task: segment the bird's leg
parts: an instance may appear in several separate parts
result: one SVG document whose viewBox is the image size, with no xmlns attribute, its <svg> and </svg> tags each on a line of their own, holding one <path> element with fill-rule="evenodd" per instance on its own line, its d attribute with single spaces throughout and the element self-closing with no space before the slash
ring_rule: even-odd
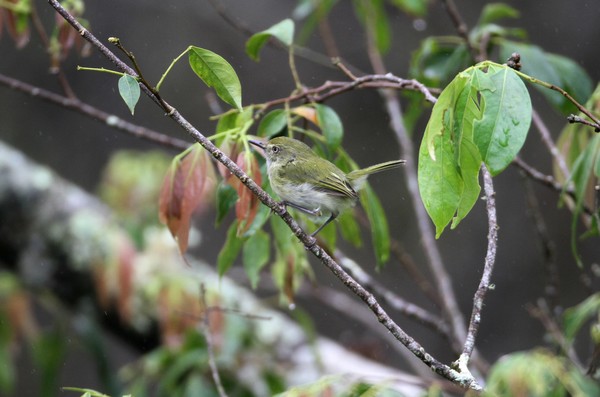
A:
<svg viewBox="0 0 600 397">
<path fill-rule="evenodd" d="M 322 229 L 336 218 L 338 214 L 334 213 L 332 213 L 330 217 L 315 231 L 309 236 L 314 237 L 315 237 L 316 234 L 322 230 Z"/>
<path fill-rule="evenodd" d="M 322 214 L 319 207 L 318 209 L 312 210 L 287 201 L 282 201 L 282 205 L 289 206 L 305 213 L 314 216 L 321 216 Z"/>
</svg>

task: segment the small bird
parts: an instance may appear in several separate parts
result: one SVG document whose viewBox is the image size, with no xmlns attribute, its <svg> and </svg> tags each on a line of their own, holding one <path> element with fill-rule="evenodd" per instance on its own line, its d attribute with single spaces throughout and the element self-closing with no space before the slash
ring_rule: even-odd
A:
<svg viewBox="0 0 600 397">
<path fill-rule="evenodd" d="M 400 160 L 389 161 L 346 173 L 329 161 L 320 157 L 306 144 L 298 140 L 287 137 L 276 137 L 266 143 L 255 140 L 249 140 L 250 143 L 264 150 L 267 163 L 267 171 L 272 189 L 282 200 L 282 204 L 289 206 L 313 216 L 321 216 L 329 213 L 329 218 L 315 231 L 310 235 L 313 237 L 342 212 L 354 206 L 358 200 L 357 191 L 361 189 L 370 174 L 398 167 L 406 161 Z"/>
</svg>

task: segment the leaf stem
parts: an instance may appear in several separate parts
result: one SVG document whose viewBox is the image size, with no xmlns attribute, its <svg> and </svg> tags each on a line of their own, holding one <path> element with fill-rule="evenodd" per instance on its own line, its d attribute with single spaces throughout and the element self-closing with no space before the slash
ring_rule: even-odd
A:
<svg viewBox="0 0 600 397">
<path fill-rule="evenodd" d="M 190 45 L 189 47 L 173 60 L 169 66 L 164 72 L 156 86 L 156 91 L 158 92 L 159 91 L 162 84 L 167 75 L 178 61 L 186 54 L 188 53 L 191 47 Z"/>
<path fill-rule="evenodd" d="M 117 75 L 122 76 L 126 75 L 128 73 L 125 73 L 109 69 L 107 69 L 103 67 L 99 68 L 91 67 L 87 67 L 79 66 L 78 64 L 77 69 L 79 71 L 91 71 L 108 73 Z"/>
</svg>

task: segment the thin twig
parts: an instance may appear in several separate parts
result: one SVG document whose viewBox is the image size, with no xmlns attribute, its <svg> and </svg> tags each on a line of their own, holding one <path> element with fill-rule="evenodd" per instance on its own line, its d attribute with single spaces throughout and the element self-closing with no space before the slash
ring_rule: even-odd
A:
<svg viewBox="0 0 600 397">
<path fill-rule="evenodd" d="M 558 149 L 552 138 L 548 128 L 540 116 L 537 111 L 533 110 L 532 115 L 532 120 L 538 131 L 543 142 L 549 151 L 558 166 L 563 174 L 564 179 L 566 180 L 569 178 L 570 172 L 567 166 L 564 158 Z"/>
<path fill-rule="evenodd" d="M 221 397 L 228 397 L 222 384 L 216 363 L 214 352 L 214 348 L 210 324 L 210 311 L 205 310 L 201 327 L 205 338 L 209 365 L 211 369 L 211 374 L 218 392 Z M 204 284 L 201 284 L 200 289 L 200 297 L 202 305 L 206 310 L 208 307 L 206 300 L 206 292 Z"/>
<path fill-rule="evenodd" d="M 575 192 L 572 188 L 566 188 L 561 184 L 556 181 L 555 178 L 550 175 L 547 175 L 539 171 L 527 163 L 517 156 L 513 161 L 512 164 L 520 168 L 527 176 L 536 181 L 539 182 L 555 191 L 559 192 L 564 192 L 566 195 L 575 200 L 576 199 Z M 582 204 L 582 209 L 585 214 L 593 216 L 595 212 L 587 206 Z"/>
<path fill-rule="evenodd" d="M 555 341 L 564 353 L 579 370 L 582 374 L 584 371 L 584 367 L 578 357 L 572 344 L 568 343 L 563 333 L 551 314 L 550 313 L 546 303 L 543 299 L 539 299 L 537 306 L 531 305 L 527 305 L 527 309 L 529 313 L 540 321 L 548 333 Z"/>
<path fill-rule="evenodd" d="M 459 35 L 464 41 L 468 48 L 474 60 L 480 62 L 484 60 L 482 53 L 477 51 L 470 41 L 468 33 L 468 29 L 467 25 L 464 21 L 453 0 L 442 0 L 442 4 L 447 12 L 454 25 L 456 30 Z"/>
<path fill-rule="evenodd" d="M 559 299 L 558 295 L 559 287 L 559 276 L 558 267 L 556 261 L 556 248 L 554 243 L 551 239 L 549 235 L 546 223 L 542 215 L 539 207 L 539 203 L 532 186 L 532 182 L 522 173 L 525 190 L 526 200 L 529 209 L 528 213 L 534 224 L 536 234 L 539 242 L 543 257 L 545 274 L 546 274 L 545 291 L 546 298 L 550 304 L 552 314 L 556 316 L 560 314 Z"/>
<path fill-rule="evenodd" d="M 316 242 L 315 238 L 305 233 L 287 211 L 285 207 L 273 199 L 230 159 L 188 121 L 173 107 L 165 101 L 161 101 L 143 84 L 141 90 L 162 108 L 168 108 L 167 115 L 171 118 L 208 151 L 214 158 L 225 166 L 264 204 L 280 216 L 303 245 L 349 289 L 364 302 L 375 315 L 378 321 L 384 325 L 398 341 L 405 345 L 411 352 L 434 371 L 445 378 L 463 387 L 481 391 L 481 387 L 470 374 L 462 374 L 439 361 L 425 351 L 423 347 L 396 324 L 381 306 L 374 296 L 343 270 Z M 135 76 L 135 72 L 117 57 L 92 34 L 87 30 L 55 0 L 48 0 L 51 6 L 77 30 L 87 40 L 122 71 Z"/>
<path fill-rule="evenodd" d="M 473 301 L 473 307 L 463 351 L 458 361 L 459 369 L 462 371 L 467 369 L 467 365 L 473 351 L 477 334 L 481 320 L 481 313 L 483 308 L 485 297 L 488 291 L 494 287 L 491 283 L 491 278 L 494 267 L 497 249 L 498 229 L 495 199 L 495 194 L 491 175 L 484 164 L 481 168 L 482 173 L 486 205 L 486 209 L 488 217 L 488 245 L 484 265 L 483 273 L 478 288 L 475 293 Z"/>
<path fill-rule="evenodd" d="M 108 113 L 75 98 L 69 98 L 52 92 L 0 74 L 0 83 L 15 90 L 28 94 L 32 96 L 80 113 L 102 122 L 109 126 L 148 141 L 179 150 L 185 150 L 192 144 L 180 139 L 171 137 L 161 133 L 126 121 L 113 114 Z"/>
</svg>

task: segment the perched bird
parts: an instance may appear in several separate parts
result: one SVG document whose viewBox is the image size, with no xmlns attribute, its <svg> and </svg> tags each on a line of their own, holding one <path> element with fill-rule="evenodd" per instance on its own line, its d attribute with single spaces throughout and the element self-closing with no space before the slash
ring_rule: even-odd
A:
<svg viewBox="0 0 600 397">
<path fill-rule="evenodd" d="M 287 137 L 276 137 L 265 143 L 254 140 L 248 140 L 252 144 L 261 148 L 265 151 L 269 181 L 273 190 L 282 200 L 282 204 L 289 206 L 313 216 L 321 216 L 329 213 L 329 218 L 317 230 L 310 235 L 313 237 L 342 212 L 354 206 L 358 199 L 357 191 L 361 189 L 370 174 L 398 167 L 406 161 L 400 160 L 389 161 L 346 173 L 329 161 L 320 157 L 306 144 L 298 140 Z"/>
</svg>

